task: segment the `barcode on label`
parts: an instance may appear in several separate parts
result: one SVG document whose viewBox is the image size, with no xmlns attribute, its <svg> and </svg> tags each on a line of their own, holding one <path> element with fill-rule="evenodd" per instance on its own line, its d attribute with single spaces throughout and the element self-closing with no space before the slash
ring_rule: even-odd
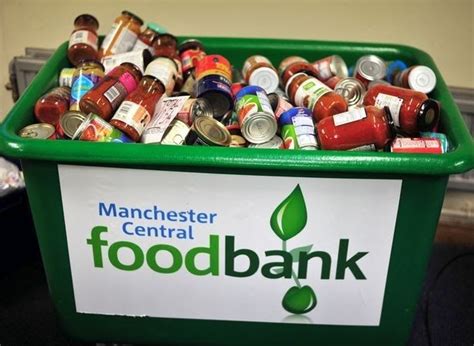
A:
<svg viewBox="0 0 474 346">
<path fill-rule="evenodd" d="M 133 105 L 123 102 L 121 106 L 117 112 L 119 114 L 123 115 L 127 115 L 130 110 L 131 110 L 132 106 Z"/>
<path fill-rule="evenodd" d="M 116 86 L 113 86 L 107 90 L 104 94 L 105 97 L 112 103 L 120 94 L 120 93 Z"/>
</svg>

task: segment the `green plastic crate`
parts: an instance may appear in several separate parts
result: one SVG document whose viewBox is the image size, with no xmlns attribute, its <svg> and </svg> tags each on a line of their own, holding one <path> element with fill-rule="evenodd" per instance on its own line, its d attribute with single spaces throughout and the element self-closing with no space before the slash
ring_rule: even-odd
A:
<svg viewBox="0 0 474 346">
<path fill-rule="evenodd" d="M 371 152 L 301 151 L 98 143 L 71 141 L 40 141 L 20 138 L 16 134 L 21 128 L 34 122 L 33 108 L 37 99 L 56 84 L 60 69 L 69 65 L 66 56 L 67 42 L 60 46 L 10 112 L 0 129 L 0 153 L 21 159 L 51 296 L 64 327 L 71 336 L 88 341 L 211 345 L 272 344 L 277 345 L 350 344 L 373 345 L 404 344 L 408 338 L 442 204 L 449 174 L 467 172 L 474 167 L 474 153 L 472 139 L 440 73 L 429 55 L 417 49 L 399 45 L 315 41 L 202 37 L 207 52 L 225 55 L 238 68 L 249 55 L 260 54 L 267 56 L 276 66 L 287 55 L 300 55 L 311 61 L 333 54 L 341 55 L 350 66 L 363 54 L 376 54 L 388 61 L 400 58 L 410 64 L 425 64 L 435 71 L 439 82 L 431 96 L 442 103 L 441 129 L 449 138 L 455 150 L 442 155 L 375 153 Z M 112 241 L 126 237 L 123 231 L 109 228 L 107 253 L 101 246 L 104 264 L 92 265 L 92 254 L 85 240 L 73 245 L 80 222 L 67 231 L 66 220 L 78 210 L 88 210 L 88 203 L 96 200 L 87 184 L 80 182 L 80 189 L 70 185 L 70 180 L 84 173 L 94 188 L 109 184 L 101 171 L 112 176 L 156 178 L 156 185 L 150 186 L 150 194 L 166 205 L 173 187 L 182 193 L 182 203 L 200 203 L 221 208 L 217 223 L 224 218 L 228 229 L 247 218 L 266 228 L 245 229 L 233 232 L 235 251 L 245 246 L 267 246 L 270 251 L 284 238 L 282 250 L 301 239 L 312 241 L 314 248 L 330 255 L 334 266 L 320 253 L 308 264 L 309 280 L 298 278 L 302 285 L 309 285 L 317 295 L 317 307 L 305 314 L 289 314 L 278 300 L 270 308 L 276 312 L 265 317 L 266 309 L 275 292 L 267 287 L 265 292 L 254 282 L 271 283 L 279 298 L 296 283 L 290 278 L 268 279 L 265 275 L 236 278 L 220 262 L 218 275 L 207 277 L 212 289 L 201 288 L 200 277 L 183 271 L 184 263 L 179 269 L 182 281 L 174 281 L 177 273 L 155 275 L 152 286 L 142 286 L 138 294 L 118 296 L 119 286 L 127 288 L 153 273 L 139 253 L 145 244 L 159 244 L 163 238 L 145 239 L 140 251 L 135 247 L 115 262 L 121 269 L 111 263 Z M 383 214 L 385 205 L 377 202 L 386 191 L 396 191 L 387 209 L 395 209 L 394 220 L 387 219 L 387 235 L 378 237 L 375 229 L 365 239 L 349 228 L 360 227 L 360 220 L 353 223 L 347 213 L 361 211 L 370 226 L 375 218 L 363 205 L 368 204 Z M 347 237 L 346 259 L 359 249 L 360 260 L 357 265 L 364 270 L 385 258 L 387 262 L 380 275 L 357 274 L 357 268 L 339 268 L 342 240 Z M 316 214 L 327 223 L 346 224 L 349 230 L 339 239 L 332 238 L 331 232 L 302 230 L 304 226 L 313 225 Z M 295 189 L 297 216 L 276 207 L 292 190 L 287 187 L 300 185 L 308 216 L 301 214 L 301 194 Z M 230 193 L 241 197 L 242 193 L 249 195 L 249 202 L 218 206 Z M 126 192 L 136 187 L 148 201 L 147 187 L 137 181 L 126 185 Z M 223 255 L 225 230 L 212 230 L 219 234 L 219 262 Z M 150 296 L 150 291 L 165 293 L 147 306 L 140 300 Z M 92 282 L 104 270 L 113 271 L 110 281 Z M 373 195 L 356 192 L 365 184 L 378 186 Z M 214 191 L 207 196 L 196 194 L 196 181 L 202 182 L 203 188 Z M 365 294 L 377 280 L 378 298 Z M 87 293 L 106 307 L 83 304 L 89 299 Z M 111 183 L 98 193 L 105 197 L 116 184 Z M 231 300 L 222 296 L 224 283 L 229 286 Z M 88 287 L 74 288 L 73 275 Z M 316 208 L 311 204 L 318 194 L 325 197 Z M 329 248 L 339 241 L 337 260 Z M 377 301 L 380 306 L 369 312 L 364 307 Z M 248 211 L 250 207 L 254 215 L 239 217 L 239 210 Z M 83 215 L 84 226 L 98 215 Z M 308 303 L 298 299 L 288 304 L 295 306 Z M 70 170 L 74 174 L 59 179 L 64 170 Z M 175 299 L 172 290 L 179 292 L 189 291 Z M 209 300 L 208 308 L 202 308 L 200 300 Z M 209 181 L 214 177 L 220 184 L 213 187 Z M 285 222 L 278 218 L 278 210 L 283 211 Z M 265 194 L 265 203 L 253 206 Z M 170 194 L 155 194 L 157 188 Z M 83 230 L 88 239 L 92 229 Z M 302 257 L 290 267 L 301 265 Z M 355 199 L 363 206 L 351 206 Z M 107 285 L 106 293 L 96 289 Z M 363 255 L 366 244 L 372 249 Z M 138 239 L 136 233 L 126 239 Z M 226 249 L 224 260 L 232 251 Z M 103 226 L 112 221 L 104 218 Z M 131 264 L 144 264 L 137 269 Z M 176 182 L 169 179 L 174 173 Z M 77 258 L 85 258 L 85 265 Z M 167 266 L 160 262 L 159 269 Z"/>
</svg>

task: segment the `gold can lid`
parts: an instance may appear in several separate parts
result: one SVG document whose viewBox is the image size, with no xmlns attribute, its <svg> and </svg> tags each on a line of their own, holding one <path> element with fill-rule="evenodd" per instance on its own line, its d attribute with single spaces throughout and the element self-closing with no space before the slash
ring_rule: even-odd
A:
<svg viewBox="0 0 474 346">
<path fill-rule="evenodd" d="M 201 139 L 210 145 L 221 146 L 229 146 L 231 142 L 231 136 L 229 131 L 225 127 L 225 126 L 213 118 L 205 116 L 200 116 L 195 119 L 193 126 L 195 131 Z"/>
<path fill-rule="evenodd" d="M 55 127 L 52 125 L 45 123 L 40 123 L 36 124 L 28 125 L 19 131 L 18 135 L 23 138 L 42 139 L 47 139 L 54 135 L 55 131 Z"/>
</svg>

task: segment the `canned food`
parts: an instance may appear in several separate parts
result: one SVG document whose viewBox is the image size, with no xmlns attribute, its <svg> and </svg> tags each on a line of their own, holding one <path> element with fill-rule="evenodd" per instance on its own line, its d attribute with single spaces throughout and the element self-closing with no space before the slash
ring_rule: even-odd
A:
<svg viewBox="0 0 474 346">
<path fill-rule="evenodd" d="M 418 153 L 439 154 L 443 153 L 443 147 L 440 140 L 437 138 L 396 138 L 390 145 L 389 151 L 396 153 Z"/>
<path fill-rule="evenodd" d="M 384 79 L 386 72 L 386 66 L 384 61 L 379 57 L 375 55 L 368 55 L 360 57 L 356 64 L 354 71 L 355 78 L 359 79 L 367 88 L 369 82 L 371 81 Z"/>
<path fill-rule="evenodd" d="M 291 65 L 298 62 L 308 63 L 308 59 L 307 61 L 305 58 L 298 56 L 289 56 L 282 60 L 279 66 L 278 71 L 280 77 L 282 77 L 286 69 Z"/>
<path fill-rule="evenodd" d="M 275 136 L 267 142 L 259 144 L 251 144 L 248 146 L 249 148 L 268 149 L 284 149 L 284 144 L 282 138 L 278 136 Z"/>
<path fill-rule="evenodd" d="M 272 109 L 275 115 L 276 120 L 278 120 L 282 113 L 286 112 L 287 111 L 292 108 L 293 108 L 293 105 L 286 100 L 280 95 L 276 93 L 272 93 L 268 95 L 268 96 Z"/>
<path fill-rule="evenodd" d="M 210 117 L 198 117 L 194 122 L 191 130 L 185 140 L 186 144 L 194 145 L 209 146 L 229 146 L 231 142 L 231 135 L 224 125 L 214 119 Z"/>
<path fill-rule="evenodd" d="M 365 86 L 357 78 L 348 77 L 339 81 L 335 86 L 334 91 L 344 97 L 349 107 L 353 107 L 362 104 L 362 103 L 366 90 Z"/>
<path fill-rule="evenodd" d="M 279 78 L 276 70 L 270 61 L 266 57 L 259 55 L 255 55 L 246 59 L 246 60 L 243 66 L 242 73 L 245 81 L 250 85 L 256 85 L 261 87 L 268 93 L 275 91 L 279 84 Z"/>
<path fill-rule="evenodd" d="M 73 140 L 78 139 L 83 141 L 104 142 L 131 143 L 134 142 L 129 138 L 122 132 L 111 125 L 106 121 L 97 115 L 92 113 L 83 121 L 72 138 Z"/>
<path fill-rule="evenodd" d="M 236 83 L 232 83 L 231 88 L 233 98 L 235 98 L 238 93 L 240 90 L 248 85 L 244 82 L 234 82 Z"/>
<path fill-rule="evenodd" d="M 344 60 L 338 55 L 333 55 L 316 61 L 311 65 L 316 69 L 317 73 L 317 78 L 324 82 L 332 77 L 337 76 L 343 78 L 348 77 L 348 69 L 346 64 Z"/>
<path fill-rule="evenodd" d="M 209 75 L 197 81 L 197 97 L 206 99 L 210 104 L 213 110 L 213 117 L 217 119 L 221 118 L 232 108 L 233 100 L 230 81 L 224 77 L 219 75 Z"/>
<path fill-rule="evenodd" d="M 195 73 L 189 73 L 187 77 L 186 77 L 182 87 L 181 86 L 180 92 L 186 93 L 186 94 L 190 95 L 195 98 L 196 96 L 196 80 L 194 74 Z"/>
<path fill-rule="evenodd" d="M 176 145 L 182 145 L 190 131 L 190 127 L 185 123 L 178 119 L 173 120 L 164 134 L 161 144 Z"/>
<path fill-rule="evenodd" d="M 295 107 L 283 113 L 279 119 L 279 124 L 281 127 L 281 132 L 284 143 L 285 149 L 299 149 L 312 150 L 317 149 L 317 145 L 314 124 L 312 117 L 312 111 L 307 108 L 301 107 Z"/>
<path fill-rule="evenodd" d="M 66 86 L 71 87 L 72 85 L 72 81 L 76 68 L 64 68 L 60 71 L 59 80 L 59 86 Z"/>
<path fill-rule="evenodd" d="M 394 85 L 402 87 L 407 88 L 427 94 L 434 90 L 437 81 L 436 76 L 433 70 L 426 66 L 420 65 L 416 65 L 402 71 L 395 75 L 393 83 Z"/>
<path fill-rule="evenodd" d="M 201 116 L 205 116 L 212 117 L 213 115 L 212 108 L 210 104 L 206 99 L 202 98 L 195 99 L 190 97 L 185 103 L 181 109 L 176 116 L 176 120 L 177 119 L 191 126 L 195 118 Z"/>
<path fill-rule="evenodd" d="M 23 138 L 40 139 L 56 139 L 56 131 L 54 126 L 50 124 L 44 123 L 35 124 L 29 125 L 25 127 L 19 131 L 18 135 Z"/>
<path fill-rule="evenodd" d="M 446 135 L 442 133 L 436 132 L 421 132 L 420 134 L 422 138 L 436 138 L 439 140 L 440 140 L 443 152 L 444 153 L 449 151 L 450 149 L 450 144 L 448 139 Z"/>
<path fill-rule="evenodd" d="M 223 77 L 229 81 L 233 80 L 232 79 L 232 74 L 231 65 L 229 61 L 224 57 L 220 55 L 207 55 L 201 60 L 197 63 L 195 71 L 196 80 L 198 81 L 207 76 L 214 75 Z"/>
<path fill-rule="evenodd" d="M 76 132 L 78 128 L 79 128 L 86 118 L 85 114 L 79 111 L 69 111 L 62 116 L 59 121 L 58 126 L 61 130 L 57 131 L 65 137 L 72 138 Z"/>
<path fill-rule="evenodd" d="M 393 82 L 393 78 L 400 72 L 408 68 L 407 64 L 404 62 L 400 60 L 395 60 L 386 63 L 386 79 L 391 85 Z"/>
<path fill-rule="evenodd" d="M 194 69 L 198 62 L 203 59 L 206 54 L 204 50 L 203 44 L 198 40 L 194 39 L 188 39 L 180 44 L 178 48 L 179 54 L 182 64 L 183 75 L 185 76 L 193 69 Z"/>
<path fill-rule="evenodd" d="M 247 147 L 248 143 L 241 133 L 240 126 L 237 124 L 233 124 L 226 126 L 227 129 L 231 135 L 231 142 L 229 146 L 232 147 Z"/>
<path fill-rule="evenodd" d="M 249 142 L 257 144 L 267 142 L 276 134 L 278 126 L 269 100 L 266 93 L 263 88 L 256 86 L 248 86 L 244 88 L 237 94 L 236 99 L 235 108 L 242 134 Z"/>
</svg>

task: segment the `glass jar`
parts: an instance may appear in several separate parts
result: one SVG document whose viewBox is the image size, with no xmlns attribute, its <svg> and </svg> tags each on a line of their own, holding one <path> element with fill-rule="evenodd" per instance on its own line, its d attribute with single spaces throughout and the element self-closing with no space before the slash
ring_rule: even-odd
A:
<svg viewBox="0 0 474 346">
<path fill-rule="evenodd" d="M 293 76 L 293 77 L 287 86 L 287 93 L 292 103 L 299 107 L 304 107 L 308 108 L 312 111 L 313 117 L 316 123 L 323 119 L 346 111 L 348 107 L 347 103 L 343 97 L 332 90 L 316 78 L 303 73 L 300 73 Z"/>
<path fill-rule="evenodd" d="M 53 125 L 57 125 L 62 115 L 68 111 L 69 107 L 70 87 L 65 86 L 54 88 L 44 95 L 36 102 L 34 110 L 35 115 L 39 122 L 43 123 L 47 123 Z"/>
<path fill-rule="evenodd" d="M 166 31 L 157 24 L 153 23 L 147 23 L 145 30 L 139 34 L 134 46 L 133 45 L 132 51 L 140 51 L 145 49 L 149 50 L 152 55 L 154 55 L 154 51 L 153 44 L 156 39 L 160 33 L 164 33 Z"/>
<path fill-rule="evenodd" d="M 431 131 L 436 127 L 439 120 L 440 112 L 440 107 L 438 102 L 429 98 L 426 94 L 413 90 L 387 85 L 378 84 L 369 89 L 364 98 L 363 104 L 367 106 L 374 105 L 380 108 L 387 106 L 389 107 L 396 127 L 407 134 L 412 135 L 422 131 Z"/>
<path fill-rule="evenodd" d="M 74 29 L 70 37 L 67 55 L 70 62 L 76 67 L 83 60 L 98 60 L 98 38 L 97 31 L 99 27 L 99 24 L 97 20 L 94 16 L 87 14 L 82 14 L 77 17 L 74 22 Z"/>
<path fill-rule="evenodd" d="M 172 59 L 177 56 L 177 40 L 175 36 L 171 34 L 167 33 L 163 33 L 158 35 L 153 45 L 155 52 L 155 57 L 167 57 Z"/>
<path fill-rule="evenodd" d="M 387 108 L 381 109 L 374 106 L 368 106 L 366 107 L 356 108 L 346 112 L 334 115 L 334 116 L 323 119 L 316 125 L 319 148 L 325 150 L 346 150 L 359 148 L 364 146 L 373 145 L 378 149 L 383 149 L 395 136 L 395 132 L 389 110 Z"/>
<path fill-rule="evenodd" d="M 111 71 L 97 84 L 82 97 L 80 101 L 80 108 L 85 114 L 92 113 L 96 114 L 108 121 L 112 116 L 115 110 L 119 107 L 122 102 L 131 92 L 135 90 L 142 77 L 142 74 L 140 70 L 136 65 L 129 63 L 123 63 Z"/>
<path fill-rule="evenodd" d="M 140 34 L 143 21 L 139 17 L 128 11 L 122 11 L 121 15 L 116 18 L 112 27 L 102 43 L 99 53 L 100 58 L 111 55 L 123 53 L 131 51 L 134 46 L 138 36 Z"/>
</svg>

